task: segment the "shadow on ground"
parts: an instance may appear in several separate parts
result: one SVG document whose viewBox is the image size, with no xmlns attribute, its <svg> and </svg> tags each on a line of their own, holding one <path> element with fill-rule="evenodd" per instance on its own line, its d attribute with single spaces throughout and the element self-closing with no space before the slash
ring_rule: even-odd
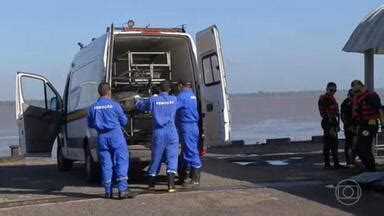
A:
<svg viewBox="0 0 384 216">
<path fill-rule="evenodd" d="M 77 198 L 98 198 L 102 195 L 100 194 L 101 184 L 100 179 L 92 183 L 86 182 L 84 163 L 75 163 L 73 168 L 69 171 L 58 171 L 56 164 L 28 165 L 13 165 L 7 166 L 3 164 L 0 168 L 0 194 L 15 195 L 20 195 L 24 194 L 33 195 L 44 195 L 65 196 Z M 145 171 L 143 169 L 147 164 L 149 162 L 135 162 L 130 170 L 129 176 L 130 184 L 141 185 L 145 185 L 146 181 Z M 91 190 L 83 191 L 80 190 L 85 187 L 94 189 L 95 194 L 87 193 Z M 159 176 L 159 183 L 166 182 L 166 176 Z M 79 189 L 77 193 L 75 189 L 65 190 L 65 187 L 75 187 Z M 131 188 L 138 189 L 146 189 L 146 187 L 135 186 Z"/>
<path fill-rule="evenodd" d="M 305 144 L 300 144 L 296 146 L 288 144 L 280 148 L 278 145 L 263 146 L 233 147 L 211 149 L 210 155 L 204 159 L 204 172 L 227 178 L 251 182 L 256 186 L 272 188 L 281 191 L 297 196 L 354 214 L 369 215 L 383 215 L 384 206 L 380 204 L 384 202 L 384 193 L 377 192 L 371 188 L 363 188 L 363 192 L 360 200 L 355 205 L 349 206 L 343 205 L 336 200 L 335 191 L 335 187 L 339 181 L 360 173 L 363 171 L 359 168 L 353 168 L 325 171 L 322 168 L 322 160 L 321 145 Z M 343 159 L 343 155 L 339 153 L 339 158 Z M 384 170 L 384 167 L 379 167 L 380 170 Z"/>
</svg>

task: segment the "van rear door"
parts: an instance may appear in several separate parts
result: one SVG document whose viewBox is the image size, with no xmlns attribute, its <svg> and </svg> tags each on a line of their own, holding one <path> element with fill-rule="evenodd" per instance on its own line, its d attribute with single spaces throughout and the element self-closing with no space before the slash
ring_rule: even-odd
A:
<svg viewBox="0 0 384 216">
<path fill-rule="evenodd" d="M 106 71 L 106 80 L 111 86 L 112 82 L 112 77 L 113 59 L 114 40 L 114 24 L 111 24 L 110 28 L 108 28 L 107 42 L 108 46 L 107 48 Z"/>
<path fill-rule="evenodd" d="M 24 156 L 30 156 L 35 155 L 35 153 L 45 153 L 36 155 L 42 156 L 46 153 L 50 153 L 54 142 L 58 134 L 62 120 L 62 99 L 56 90 L 48 80 L 42 76 L 34 74 L 21 72 L 17 72 L 16 77 L 16 119 L 18 127 L 20 148 Z"/>
<path fill-rule="evenodd" d="M 226 88 L 226 80 L 220 41 L 218 30 L 216 26 L 212 26 L 197 33 L 196 38 L 197 53 L 200 76 L 200 86 L 202 115 L 203 126 L 205 137 L 205 145 L 210 146 L 224 145 L 230 143 L 230 118 L 229 101 Z"/>
</svg>

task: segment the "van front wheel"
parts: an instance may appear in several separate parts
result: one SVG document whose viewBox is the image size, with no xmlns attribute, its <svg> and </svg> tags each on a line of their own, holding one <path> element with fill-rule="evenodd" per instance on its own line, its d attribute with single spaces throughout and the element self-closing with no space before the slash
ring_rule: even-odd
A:
<svg viewBox="0 0 384 216">
<path fill-rule="evenodd" d="M 73 165 L 73 161 L 65 158 L 63 155 L 62 148 L 62 147 L 59 142 L 57 148 L 57 166 L 59 171 L 67 171 L 72 169 Z"/>
<path fill-rule="evenodd" d="M 86 177 L 86 181 L 90 183 L 92 183 L 96 182 L 99 178 L 99 167 L 98 163 L 94 162 L 90 150 L 87 148 L 85 151 L 85 161 Z"/>
</svg>

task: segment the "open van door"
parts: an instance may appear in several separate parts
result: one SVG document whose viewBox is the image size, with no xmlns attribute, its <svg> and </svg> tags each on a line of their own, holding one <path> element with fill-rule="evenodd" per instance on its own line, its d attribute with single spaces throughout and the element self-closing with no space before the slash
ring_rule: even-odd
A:
<svg viewBox="0 0 384 216">
<path fill-rule="evenodd" d="M 37 152 L 40 157 L 44 153 L 50 153 L 54 142 L 58 134 L 62 120 L 62 98 L 48 80 L 41 76 L 29 73 L 17 72 L 16 77 L 16 119 L 18 127 L 20 148 L 24 156 L 30 156 Z"/>
<path fill-rule="evenodd" d="M 106 75 L 106 83 L 107 81 L 110 85 L 112 84 L 112 80 L 113 62 L 113 58 L 114 40 L 114 25 L 113 22 L 107 32 L 108 33 L 107 40 L 107 50 Z"/>
<path fill-rule="evenodd" d="M 202 119 L 205 138 L 205 145 L 212 146 L 230 144 L 230 118 L 229 101 L 226 88 L 226 80 L 220 41 L 218 30 L 216 26 L 212 26 L 197 33 L 196 38 L 198 65 L 200 76 L 200 91 L 201 99 Z"/>
</svg>

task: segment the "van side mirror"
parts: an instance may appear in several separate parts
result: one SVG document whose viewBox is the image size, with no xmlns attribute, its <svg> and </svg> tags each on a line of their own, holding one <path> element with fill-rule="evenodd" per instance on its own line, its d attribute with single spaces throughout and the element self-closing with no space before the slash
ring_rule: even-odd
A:
<svg viewBox="0 0 384 216">
<path fill-rule="evenodd" d="M 56 111 L 57 109 L 57 99 L 58 98 L 55 97 L 51 98 L 49 104 L 49 108 L 48 109 L 52 111 Z"/>
</svg>

